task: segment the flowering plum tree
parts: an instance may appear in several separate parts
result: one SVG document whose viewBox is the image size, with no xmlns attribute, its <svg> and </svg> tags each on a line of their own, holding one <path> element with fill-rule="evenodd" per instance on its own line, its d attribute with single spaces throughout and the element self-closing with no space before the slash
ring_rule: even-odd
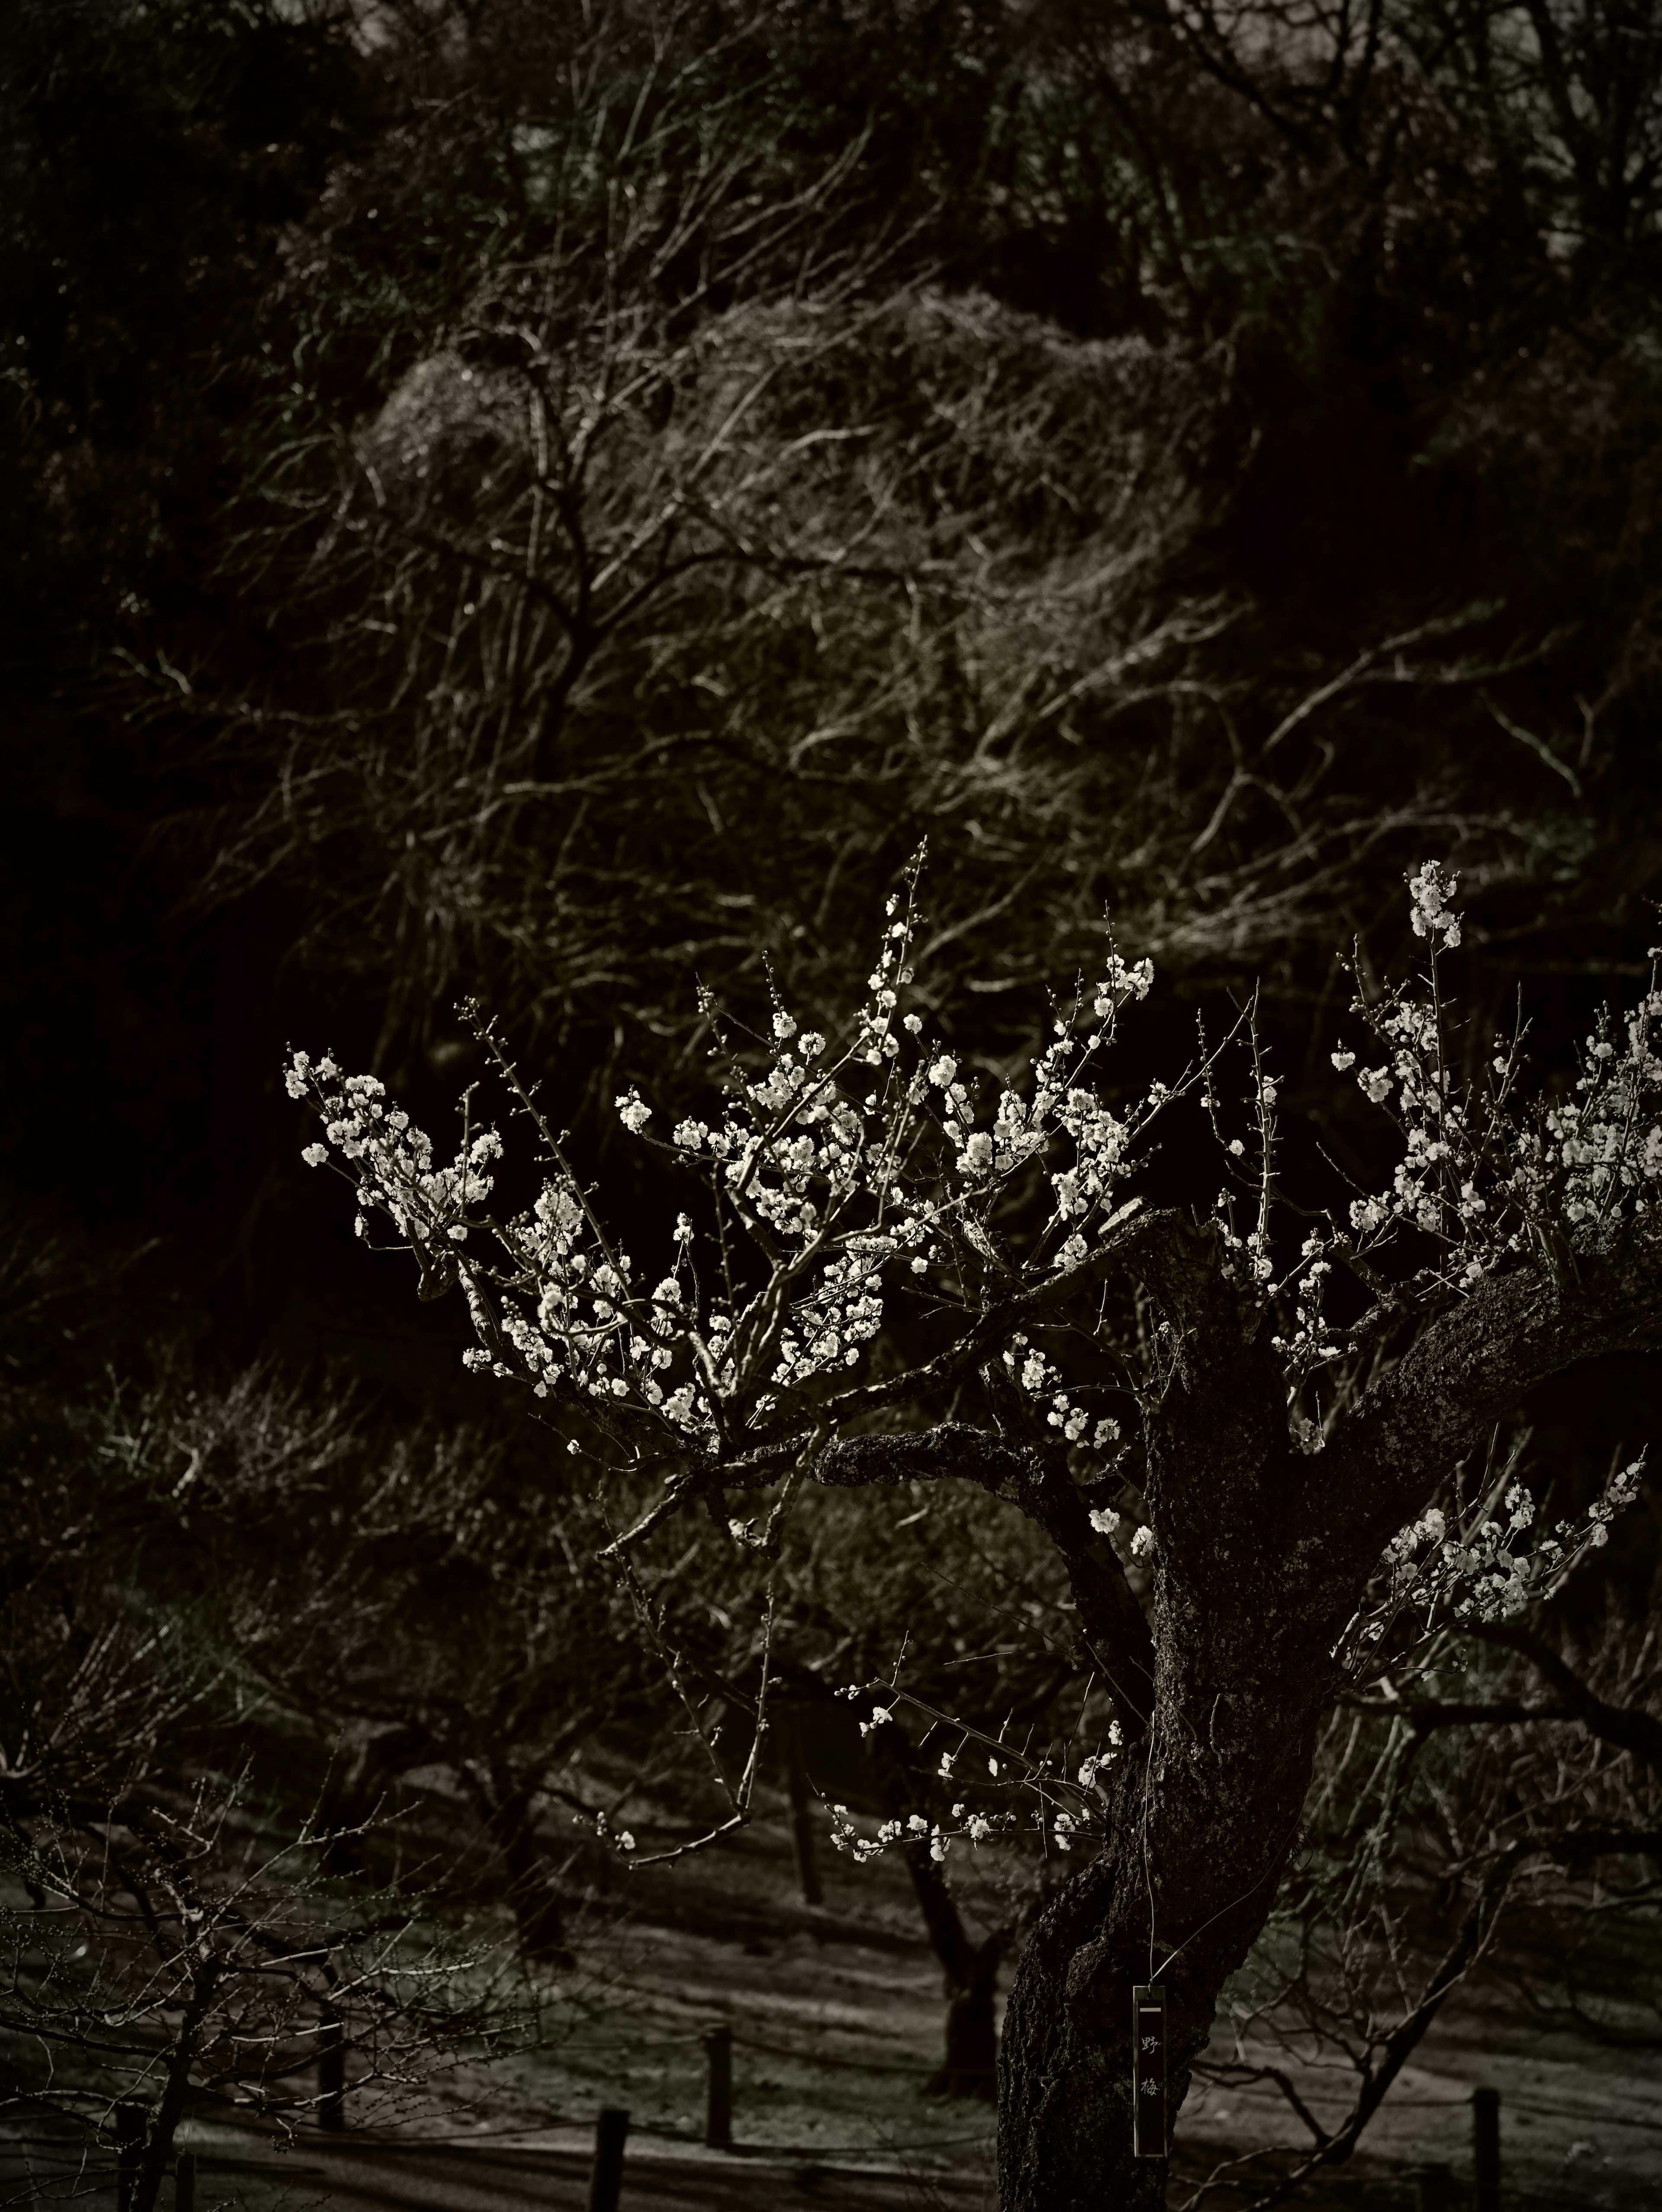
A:
<svg viewBox="0 0 1662 2212">
<path fill-rule="evenodd" d="M 1662 1340 L 1662 1075 L 1655 979 L 1622 1031 L 1602 1019 L 1561 1096 L 1525 1103 L 1520 1036 L 1468 1074 L 1438 964 L 1459 939 L 1452 877 L 1434 863 L 1412 879 L 1413 921 L 1430 954 L 1427 974 L 1354 1006 L 1370 1046 L 1356 1079 L 1401 1127 L 1403 1154 L 1387 1188 L 1322 1211 L 1290 1203 L 1278 1163 L 1277 1085 L 1251 1022 L 1134 1099 L 1111 1104 L 1099 1085 L 1123 1018 L 1148 992 L 1153 971 L 1109 951 L 1098 983 L 1062 1000 L 1025 1083 L 993 1085 L 931 1035 L 913 975 L 916 867 L 891 902 L 864 1007 L 836 1044 L 775 1002 L 771 1036 L 740 1052 L 707 1005 L 728 1085 L 715 1117 L 681 1119 L 666 1148 L 702 1186 L 640 1276 L 486 1019 L 479 1032 L 545 1150 L 541 1191 L 510 1218 L 486 1212 L 500 1139 L 468 1120 L 448 1166 L 373 1079 L 296 1054 L 288 1081 L 325 1119 L 314 1162 L 338 1155 L 358 1190 L 360 1235 L 386 1223 L 417 1258 L 423 1297 L 460 1285 L 479 1339 L 469 1364 L 535 1392 L 574 1453 L 591 1453 L 621 1524 L 609 1551 L 624 1574 L 666 1522 L 698 1505 L 727 1523 L 735 1545 L 770 1554 L 806 1485 L 973 1484 L 1014 1504 L 1055 1547 L 1111 1716 L 1090 1754 L 1066 1767 L 988 1758 L 998 1789 L 1020 1772 L 1030 1821 L 1074 1869 L 1041 1915 L 1016 1971 L 999 2066 L 1001 2193 L 1007 2212 L 1160 2203 L 1166 2160 L 1133 2154 L 1131 1990 L 1154 1980 L 1166 1990 L 1172 2091 L 1180 2101 L 1223 1986 L 1263 1924 L 1298 1832 L 1319 1726 L 1337 1690 L 1434 1620 L 1503 1617 L 1558 1579 L 1638 1485 L 1629 1468 L 1585 1521 L 1546 1531 L 1523 1490 L 1437 1505 L 1455 1468 L 1536 1380 L 1597 1352 Z M 1207 1109 L 1226 1184 L 1210 1215 L 1153 1205 L 1129 1185 L 1184 1099 Z M 930 1841 L 943 1856 L 1005 1821 L 968 1789 Z M 1239 1130 L 1219 1079 L 1234 1049 L 1251 1062 Z M 646 1139 L 654 1109 L 632 1089 L 617 1100 L 626 1128 Z M 764 1632 L 755 1741 L 765 1731 L 769 1663 Z M 723 1824 L 746 1817 L 755 1751 Z"/>
</svg>

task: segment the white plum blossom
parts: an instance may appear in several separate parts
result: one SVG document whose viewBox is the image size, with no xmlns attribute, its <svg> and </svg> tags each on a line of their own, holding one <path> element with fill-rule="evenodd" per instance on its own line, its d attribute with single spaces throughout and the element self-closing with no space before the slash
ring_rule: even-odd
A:
<svg viewBox="0 0 1662 2212">
<path fill-rule="evenodd" d="M 1129 966 L 1115 951 L 1110 951 L 1105 974 L 1094 1001 L 1094 1010 L 1099 1018 L 1109 1018 L 1117 1005 L 1129 1000 L 1139 1002 L 1147 998 L 1154 980 L 1153 963 L 1146 958 Z"/>
<path fill-rule="evenodd" d="M 991 1393 L 999 1422 L 1078 1497 L 1068 1517 L 1144 1567 L 1157 1555 L 1137 1469 L 1145 1441 L 1100 1410 L 1139 1401 L 1123 1346 L 1092 1332 L 1141 1200 L 1129 1191 L 1157 1118 L 1196 1092 L 1210 1111 L 1226 1164 L 1215 1228 L 1220 1267 L 1280 1365 L 1290 1449 L 1319 1454 L 1338 1401 L 1367 1375 L 1380 1325 L 1488 1296 L 1509 1269 L 1562 1258 L 1611 1233 L 1655 1235 L 1662 1201 L 1662 993 L 1656 976 L 1624 1020 L 1602 1016 L 1586 1037 L 1572 1090 L 1522 1105 L 1519 1045 L 1483 1053 L 1470 1085 L 1437 975 L 1357 997 L 1368 1060 L 1340 1045 L 1330 1060 L 1396 1127 L 1399 1154 L 1386 1186 L 1294 1219 L 1279 1196 L 1275 1160 L 1279 1088 L 1250 1029 L 1249 1145 L 1222 1125 L 1208 1051 L 1181 1080 L 1107 1092 L 1102 1074 L 1122 1014 L 1149 994 L 1153 967 L 1107 951 L 1101 979 L 1062 1000 L 1032 1055 L 971 1079 L 908 1000 L 914 915 L 889 904 L 863 1004 L 841 1030 L 807 1030 L 777 1001 L 766 1034 L 723 1054 L 721 1091 L 698 1112 L 659 1118 L 633 1084 L 614 1096 L 618 1120 L 685 1182 L 687 1207 L 637 1232 L 656 1248 L 639 1271 L 485 1024 L 496 1075 L 542 1140 L 542 1186 L 517 1214 L 487 1212 L 501 1140 L 465 1107 L 461 1144 L 447 1164 L 375 1079 L 295 1053 L 285 1086 L 319 1117 L 301 1158 L 338 1165 L 355 1188 L 356 1234 L 391 1231 L 417 1261 L 424 1297 L 460 1288 L 476 1333 L 467 1369 L 527 1388 L 595 1468 L 644 1474 L 658 1500 L 618 1544 L 697 1499 L 776 1487 L 781 1504 L 728 1528 L 734 1544 L 769 1553 L 791 1483 L 813 1476 L 828 1439 L 879 1429 L 898 1406 L 894 1367 L 870 1357 L 898 1309 L 949 1348 L 922 1373 L 943 1405 L 964 1385 Z M 1525 1493 L 1429 1507 L 1386 1547 L 1375 1588 L 1340 1644 L 1343 1663 L 1361 1668 L 1394 1620 L 1437 1626 L 1503 1619 L 1556 1586 L 1637 1492 L 1635 1463 L 1580 1521 L 1538 1535 Z M 987 1752 L 983 1797 L 1036 1792 L 1041 1832 L 1065 1850 L 1101 1809 L 1091 1793 L 1114 1752 L 1093 1752 L 1071 1783 L 1004 1744 Z M 941 1859 L 953 1844 L 1011 1834 L 1014 1814 L 977 1808 L 965 1783 L 952 1822 L 887 1823 L 868 1834 L 837 1808 L 838 1846 L 865 1858 L 898 1840 Z M 1414 929 L 1435 955 L 1461 943 L 1453 875 L 1433 861 L 1410 878 Z M 1351 1273 L 1385 1319 L 1343 1323 L 1334 1286 Z M 1132 1528 L 1105 1503 L 1110 1494 L 1136 1501 Z M 894 1717 L 884 1701 L 861 1726 L 867 1735 Z"/>
<path fill-rule="evenodd" d="M 1379 1643 L 1393 1620 L 1404 1613 L 1418 1617 L 1424 1628 L 1503 1620 L 1555 1592 L 1580 1557 L 1607 1544 L 1610 1521 L 1637 1499 L 1644 1468 L 1642 1456 L 1612 1475 L 1603 1494 L 1579 1520 L 1561 1519 L 1550 1531 L 1533 1532 L 1537 1513 L 1531 1492 L 1513 1481 L 1501 1498 L 1482 1495 L 1453 1522 L 1435 1505 L 1398 1533 L 1387 1546 L 1378 1588 L 1349 1626 L 1341 1649 L 1361 1657 Z"/>
<path fill-rule="evenodd" d="M 1653 1044 L 1662 1002 L 1654 977 L 1627 1022 L 1622 1044 L 1607 1016 L 1588 1038 L 1574 1095 L 1527 1117 L 1513 1111 L 1516 1054 L 1495 1055 L 1490 1088 L 1464 1091 L 1452 1075 L 1444 1036 L 1447 1018 L 1436 988 L 1397 991 L 1355 1007 L 1390 1055 L 1385 1066 L 1361 1070 L 1356 1079 L 1371 1103 L 1391 1109 L 1405 1145 L 1389 1192 L 1351 1203 L 1352 1232 L 1370 1240 L 1400 1224 L 1442 1244 L 1447 1257 L 1434 1273 L 1467 1295 L 1520 1255 L 1549 1256 L 1557 1237 L 1577 1227 L 1647 1218 L 1662 1198 L 1662 1062 Z M 1415 929 L 1446 946 L 1458 943 L 1459 919 L 1449 905 L 1456 879 L 1433 862 L 1412 878 Z"/>
<path fill-rule="evenodd" d="M 1409 878 L 1412 926 L 1415 935 L 1430 939 L 1434 951 L 1440 944 L 1446 949 L 1456 949 L 1461 942 L 1460 918 L 1451 911 L 1451 902 L 1458 887 L 1458 878 L 1434 860 Z"/>
</svg>

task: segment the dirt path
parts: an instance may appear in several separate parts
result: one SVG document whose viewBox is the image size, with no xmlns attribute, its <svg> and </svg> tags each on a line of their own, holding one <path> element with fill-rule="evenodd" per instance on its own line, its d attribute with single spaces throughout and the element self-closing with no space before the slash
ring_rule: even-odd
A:
<svg viewBox="0 0 1662 2212">
<path fill-rule="evenodd" d="M 573 1931 L 581 1966 L 554 1993 L 542 2049 L 439 2087 L 419 2109 L 395 2116 L 355 2091 L 345 2138 L 307 2136 L 289 2156 L 277 2156 L 252 2128 L 200 2113 L 186 2132 L 203 2160 L 196 2212 L 580 2212 L 586 2203 L 594 2115 L 603 2104 L 625 2106 L 633 2116 L 621 2212 L 781 2212 L 819 2204 L 844 2212 L 993 2212 L 992 2114 L 983 2106 L 941 2103 L 922 2094 L 941 2048 L 941 1986 L 900 1869 L 886 1861 L 858 1872 L 838 1860 L 825 1868 L 826 1908 L 809 1912 L 794 1896 L 784 1834 L 759 1828 L 723 1855 L 647 1878 Z M 1478 1985 L 1452 2001 L 1348 2165 L 1318 2176 L 1294 2201 L 1300 2212 L 1411 2212 L 1416 2166 L 1445 2163 L 1458 2184 L 1471 2174 L 1470 2090 L 1481 2083 L 1501 2090 L 1506 2212 L 1655 2212 L 1662 2204 L 1662 2051 L 1605 2049 L 1550 2033 Z M 1306 2139 L 1285 2100 L 1263 2081 L 1242 2090 L 1196 2092 L 1182 2115 L 1172 2208 L 1225 2160 Z M 732 2032 L 735 2154 L 703 2150 L 704 2031 L 719 2023 Z M 1263 2051 L 1291 2071 L 1306 2103 L 1331 2124 L 1348 2106 L 1354 2076 Z M 50 2187 L 30 2185 L 0 2141 L 0 2206 L 52 2203 Z M 1220 2193 L 1205 2197 L 1201 2212 L 1237 2212 L 1248 2197 Z M 80 2202 L 111 2212 L 114 2197 L 76 2194 Z"/>
<path fill-rule="evenodd" d="M 456 2212 L 580 2212 L 588 2203 L 589 2146 L 575 2139 L 535 2145 L 357 2141 L 338 2146 L 309 2140 L 289 2155 L 280 2155 L 246 2131 L 196 2126 L 188 2139 L 198 2157 L 197 2212 L 411 2212 L 430 2207 Z M 628 2147 L 620 2212 L 765 2212 L 780 2206 L 841 2208 L 841 2212 L 986 2212 L 994 2201 L 976 2181 L 886 2167 L 874 2161 L 830 2165 L 816 2152 L 722 2154 L 636 2136 Z M 109 2212 L 115 2192 L 80 2181 L 70 2163 L 36 2154 L 32 2179 L 26 2179 L 15 2153 L 0 2146 L 0 2202 L 18 2205 L 72 2200 L 89 2212 Z"/>
</svg>

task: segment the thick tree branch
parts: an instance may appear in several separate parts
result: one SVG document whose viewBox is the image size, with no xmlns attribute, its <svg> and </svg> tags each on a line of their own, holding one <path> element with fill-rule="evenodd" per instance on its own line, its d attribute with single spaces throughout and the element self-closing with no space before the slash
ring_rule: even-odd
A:
<svg viewBox="0 0 1662 2212">
<path fill-rule="evenodd" d="M 927 1431 L 843 1439 L 825 1453 L 817 1470 L 819 1481 L 839 1487 L 953 1479 L 966 1480 L 1015 1504 L 1050 1537 L 1066 1565 L 1083 1636 L 1109 1687 L 1128 1741 L 1142 1735 L 1153 1709 L 1154 1652 L 1148 1626 L 1109 1539 L 1093 1529 L 1084 1499 L 1068 1479 L 1062 1454 L 1040 1446 L 1020 1446 L 986 1430 L 950 1421 Z"/>
<path fill-rule="evenodd" d="M 1591 1238 L 1556 1275 L 1538 1265 L 1494 1280 L 1431 1322 L 1391 1370 L 1367 1390 L 1337 1424 L 1324 1451 L 1306 1463 L 1305 1501 L 1312 1524 L 1373 1553 L 1422 1504 L 1436 1482 L 1541 1380 L 1595 1354 L 1662 1344 L 1662 1242 L 1622 1231 Z"/>
<path fill-rule="evenodd" d="M 855 1487 L 954 1479 L 971 1481 L 995 1495 L 1008 1494 L 1021 1475 L 1023 1454 L 994 1431 L 948 1420 L 927 1430 L 872 1435 L 839 1440 L 825 1453 L 816 1470 L 818 1480 L 830 1486 Z"/>
<path fill-rule="evenodd" d="M 1562 1715 L 1580 1720 L 1592 1735 L 1636 1757 L 1654 1772 L 1662 1775 L 1662 1720 L 1639 1707 L 1615 1705 L 1598 1697 L 1537 1633 L 1523 1626 L 1503 1623 L 1470 1625 L 1463 1632 L 1515 1651 L 1527 1658 L 1562 1699 Z"/>
<path fill-rule="evenodd" d="M 1363 1709 L 1394 1713 L 1408 1718 L 1416 1735 L 1423 1736 L 1442 1729 L 1462 1726 L 1502 1726 L 1542 1722 L 1563 1722 L 1574 1717 L 1567 1705 L 1531 1705 L 1519 1699 L 1464 1703 L 1428 1702 L 1423 1704 L 1369 1706 Z"/>
</svg>

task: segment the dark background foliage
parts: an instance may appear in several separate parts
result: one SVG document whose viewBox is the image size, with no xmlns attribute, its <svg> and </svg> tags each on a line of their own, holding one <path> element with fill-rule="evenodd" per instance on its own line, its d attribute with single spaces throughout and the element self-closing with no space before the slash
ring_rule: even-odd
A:
<svg viewBox="0 0 1662 2212">
<path fill-rule="evenodd" d="M 497 1016 L 630 1229 L 677 1200 L 617 1133 L 612 1097 L 636 1079 L 667 1118 L 697 1102 L 707 1064 L 697 984 L 759 1021 L 770 984 L 825 1025 L 858 1000 L 883 896 L 926 837 L 924 984 L 967 1065 L 1007 1066 L 1112 927 L 1160 976 L 1127 1042 L 1127 1088 L 1165 1070 L 1257 986 L 1302 1195 L 1385 1170 L 1385 1132 L 1328 1065 L 1352 989 L 1408 963 L 1403 872 L 1434 856 L 1461 872 L 1467 931 L 1454 970 L 1474 1052 L 1525 1002 L 1537 1069 L 1562 1069 L 1599 1005 L 1634 992 L 1658 930 L 1662 484 L 1662 29 L 1642 0 L 1408 0 L 1320 12 L 1129 0 L 16 0 L 0 21 L 0 1450 L 20 1501 L 0 1566 L 17 1620 L 81 1620 L 42 1680 L 167 1613 L 199 1661 L 269 1701 L 276 1766 L 352 1817 L 435 1762 L 465 1778 L 473 1853 L 540 1954 L 566 1940 L 533 1808 L 574 1744 L 648 1725 L 654 1690 L 563 1455 L 462 1376 L 460 1302 L 417 1306 L 400 1264 L 357 1247 L 278 1073 L 289 1042 L 377 1069 L 436 1137 L 477 1064 L 456 1002 L 474 994 Z M 976 1712 L 1044 1707 L 1072 1664 L 1045 1563 L 983 1502 L 909 1540 L 837 1497 L 819 1515 L 786 1626 L 794 1695 L 880 1666 L 894 1620 Z M 1568 1508 L 1656 1427 L 1655 1363 L 1629 1358 L 1538 1394 L 1535 1455 Z M 738 1571 L 702 1524 L 671 1592 L 689 1648 L 735 1680 L 753 1660 L 709 1590 Z M 1574 1634 L 1651 1601 L 1657 1522 L 1637 1512 L 1572 1594 Z M 1215 1166 L 1175 1139 L 1154 1167 L 1161 1193 L 1210 1202 Z M 304 1638 L 277 1663 L 269 1561 L 286 1547 Z M 951 1670 L 1007 1616 L 1027 1642 L 986 1684 Z M 157 1768 L 255 1741 L 193 1717 Z"/>
<path fill-rule="evenodd" d="M 586 1116 L 622 1068 L 685 1087 L 694 975 L 754 1003 L 760 955 L 833 1006 L 859 982 L 848 947 L 896 864 L 928 832 L 944 1012 L 971 1049 L 1010 1050 L 1111 907 L 1129 950 L 1154 949 L 1173 994 L 1205 996 L 1264 972 L 1279 1042 L 1315 1090 L 1341 996 L 1331 952 L 1356 929 L 1379 964 L 1400 956 L 1401 868 L 1434 848 L 1468 872 L 1471 994 L 1494 1019 L 1525 976 L 1544 1057 L 1636 962 L 1656 872 L 1657 34 L 1642 9 L 1520 10 L 1460 1 L 1391 14 L 1371 51 L 1230 35 L 1207 9 L 804 4 L 591 13 L 514 5 L 350 10 L 93 0 L 13 11 L 5 36 L 4 727 L 10 1176 L 83 1223 L 162 1236 L 238 1352 L 257 1345 L 325 1252 L 271 1073 L 287 1033 L 374 1054 L 434 1107 L 461 1072 L 453 1000 L 479 989 L 556 1065 L 563 1105 Z M 622 411 L 601 513 L 707 404 L 710 362 L 752 363 L 793 297 L 839 334 L 776 374 L 741 451 L 858 431 L 863 464 L 780 462 L 764 514 L 740 490 L 709 521 L 711 562 L 593 640 L 555 718 L 508 695 L 483 642 L 471 675 L 474 752 L 445 753 L 432 641 L 483 528 L 519 516 L 528 317 L 544 374 L 576 359 L 611 283 L 661 384 Z M 362 515 L 364 436 L 441 356 L 499 378 L 497 415 L 430 402 L 419 515 Z M 492 722 L 496 776 L 557 787 L 460 841 L 436 817 L 479 774 L 477 731 Z M 1124 573 L 1089 619 L 1035 646 L 1028 631 L 1070 564 L 1108 560 Z M 1387 641 L 1426 628 L 1407 682 L 1342 685 L 1265 750 L 1286 718 Z M 872 549 L 870 580 L 826 575 L 824 540 L 840 528 Z M 1085 681 L 1063 715 L 1032 712 L 1032 669 Z M 617 192 L 659 201 L 615 256 Z M 411 752 L 437 746 L 430 775 L 397 781 Z"/>
<path fill-rule="evenodd" d="M 374 1060 L 431 1117 L 471 1072 L 454 1002 L 478 991 L 539 1059 L 582 1149 L 629 1174 L 599 1106 L 627 1073 L 679 1103 L 700 1081 L 696 980 L 753 1011 L 768 959 L 787 989 L 833 1013 L 859 988 L 859 939 L 895 868 L 927 834 L 941 1018 L 970 1054 L 1001 1059 L 1099 941 L 1102 913 L 1163 969 L 1146 1055 L 1183 1050 L 1193 1012 L 1263 979 L 1265 1018 L 1314 1139 L 1365 1172 L 1370 1139 L 1324 1062 L 1349 989 L 1332 956 L 1354 933 L 1376 973 L 1403 957 L 1402 869 L 1434 851 L 1466 872 L 1466 988 L 1480 1032 L 1525 991 L 1543 1066 L 1639 971 L 1658 870 L 1656 614 L 1662 342 L 1655 320 L 1659 37 L 1647 9 L 1448 5 L 1378 13 L 1379 39 L 1311 44 L 1165 6 L 710 4 L 604 14 L 517 4 L 286 9 L 219 0 L 85 0 L 12 10 L 4 35 L 3 732 L 7 1175 L 14 1193 L 104 1243 L 161 1243 L 130 1280 L 134 1328 L 183 1325 L 215 1359 L 343 1353 L 406 1389 L 460 1316 L 408 1311 L 302 1171 L 275 1068 L 289 1036 Z M 538 588 L 582 621 L 505 659 L 515 599 L 484 549 L 528 543 L 527 400 L 564 436 L 578 396 L 610 375 L 627 387 L 539 541 Z M 758 391 L 711 474 L 686 462 L 746 377 Z"/>
<path fill-rule="evenodd" d="M 895 871 L 926 835 L 938 1018 L 972 1059 L 1018 1052 L 1111 915 L 1125 949 L 1161 966 L 1129 1075 L 1187 1052 L 1196 1006 L 1217 1014 L 1258 981 L 1304 1170 L 1377 1171 L 1376 1133 L 1326 1064 L 1351 987 L 1334 954 L 1355 935 L 1368 975 L 1406 959 L 1403 869 L 1434 853 L 1464 872 L 1474 1044 L 1525 994 L 1538 1066 L 1560 1066 L 1594 1008 L 1641 972 L 1659 868 L 1656 638 L 1662 361 L 1655 261 L 1662 43 L 1644 9 L 1447 4 L 1374 12 L 1378 39 L 1289 40 L 1269 6 L 1235 23 L 1204 8 L 703 0 L 676 9 L 87 0 L 12 10 L 4 32 L 3 782 L 6 1176 L 15 1200 L 107 1251 L 149 1246 L 119 1301 L 128 1344 L 182 1332 L 213 1366 L 343 1358 L 402 1407 L 472 1401 L 451 1362 L 464 1324 L 343 1241 L 333 1192 L 304 1171 L 277 1066 L 291 1039 L 378 1065 L 435 1127 L 473 1069 L 454 1006 L 472 991 L 499 1013 L 629 1212 L 660 1197 L 603 1109 L 625 1076 L 679 1108 L 703 1080 L 697 981 L 754 1014 L 770 969 L 800 1004 L 834 1016 L 861 988 L 861 940 Z M 1637 1418 L 1623 1389 L 1580 1451 L 1585 1481 Z"/>
</svg>

